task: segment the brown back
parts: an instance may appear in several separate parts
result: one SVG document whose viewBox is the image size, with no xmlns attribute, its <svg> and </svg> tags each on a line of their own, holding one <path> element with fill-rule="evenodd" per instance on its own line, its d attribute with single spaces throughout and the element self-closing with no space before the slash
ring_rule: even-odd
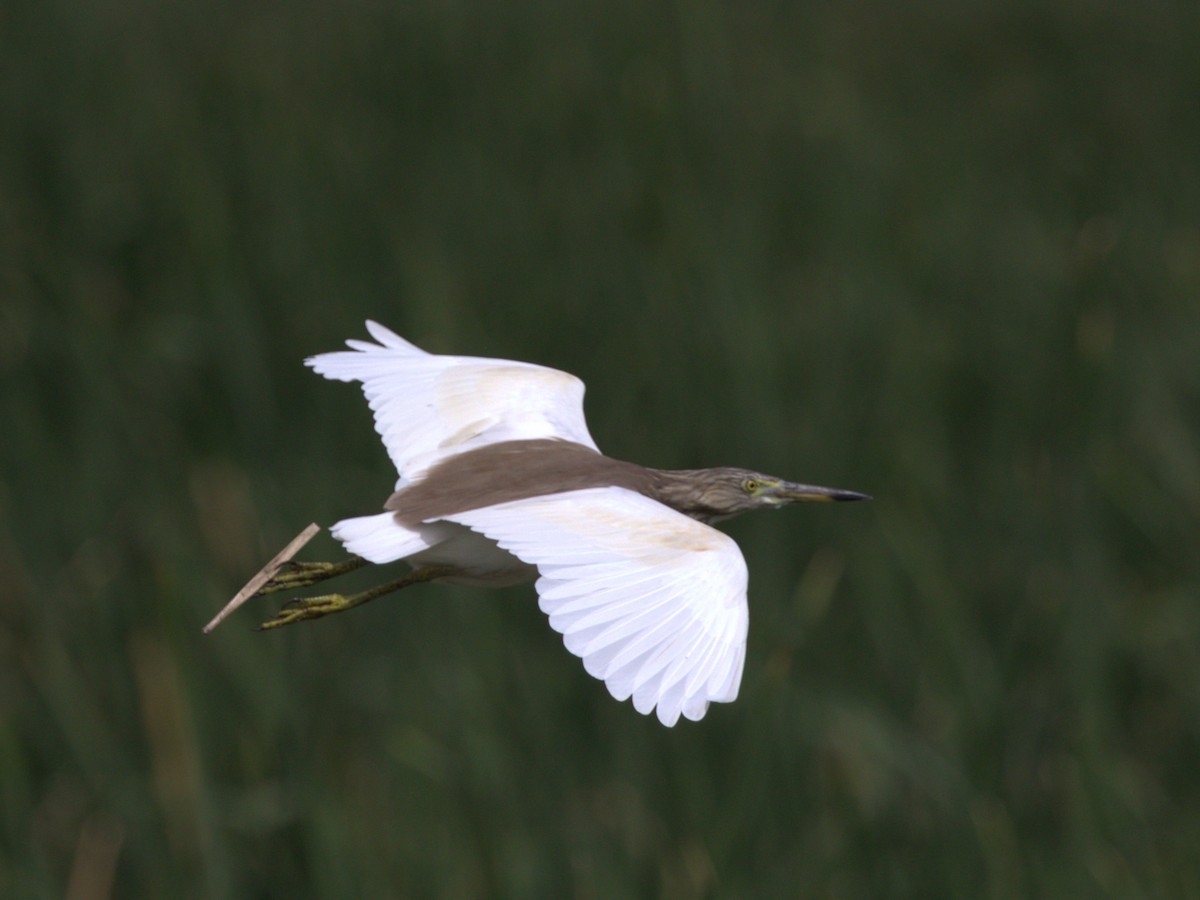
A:
<svg viewBox="0 0 1200 900">
<path fill-rule="evenodd" d="M 432 467 L 424 477 L 394 493 L 385 504 L 385 509 L 396 511 L 400 523 L 408 527 L 457 513 L 527 498 L 574 490 L 615 485 L 652 496 L 656 471 L 605 456 L 583 445 L 555 439 L 532 439 L 492 444 L 451 457 Z"/>
</svg>

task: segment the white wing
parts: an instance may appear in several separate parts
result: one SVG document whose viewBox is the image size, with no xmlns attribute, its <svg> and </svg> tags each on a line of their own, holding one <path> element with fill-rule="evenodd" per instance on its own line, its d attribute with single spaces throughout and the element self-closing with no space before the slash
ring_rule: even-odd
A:
<svg viewBox="0 0 1200 900">
<path fill-rule="evenodd" d="M 350 349 L 311 357 L 305 363 L 327 378 L 343 381 L 360 381 L 375 418 L 376 428 L 404 483 L 413 479 L 444 458 L 491 443 L 518 439 L 561 438 L 597 449 L 587 429 L 582 407 L 584 385 L 577 377 L 556 370 L 521 362 L 428 354 L 377 323 L 368 321 L 365 326 L 378 343 L 348 339 Z"/>
<path fill-rule="evenodd" d="M 632 697 L 635 708 L 645 715 L 655 708 L 662 724 L 673 727 L 680 715 L 699 721 L 711 701 L 726 702 L 736 699 L 742 673 L 748 623 L 746 566 L 737 544 L 724 534 L 637 493 L 616 487 L 604 487 L 530 498 L 445 517 L 489 537 L 523 561 L 536 565 L 541 575 L 537 583 L 540 605 L 570 651 L 583 659 L 587 672 L 603 680 L 618 701 Z"/>
</svg>

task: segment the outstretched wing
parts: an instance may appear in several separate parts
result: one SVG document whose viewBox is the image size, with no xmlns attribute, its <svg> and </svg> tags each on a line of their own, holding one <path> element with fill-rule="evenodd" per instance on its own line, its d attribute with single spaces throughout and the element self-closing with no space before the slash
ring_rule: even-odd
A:
<svg viewBox="0 0 1200 900">
<path fill-rule="evenodd" d="M 582 406 L 584 383 L 571 374 L 523 362 L 428 354 L 377 323 L 368 320 L 366 327 L 377 343 L 348 339 L 349 350 L 316 355 L 305 362 L 318 373 L 333 380 L 361 382 L 379 433 L 403 483 L 413 479 L 444 458 L 491 443 L 523 439 L 559 438 L 597 449 L 586 427 Z"/>
<path fill-rule="evenodd" d="M 673 727 L 681 714 L 692 721 L 702 718 L 711 702 L 728 702 L 736 699 L 743 667 L 748 623 L 746 566 L 737 544 L 726 535 L 635 492 L 613 486 L 535 497 L 445 517 L 495 540 L 503 548 L 539 569 L 539 604 L 571 652 L 582 658 L 587 671 L 604 682 L 618 701 L 632 697 L 635 708 L 645 715 L 656 709 L 661 723 Z"/>
</svg>

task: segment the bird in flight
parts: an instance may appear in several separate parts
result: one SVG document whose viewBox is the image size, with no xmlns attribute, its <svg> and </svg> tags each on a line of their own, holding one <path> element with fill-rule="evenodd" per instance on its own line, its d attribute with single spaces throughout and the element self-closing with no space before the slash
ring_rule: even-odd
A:
<svg viewBox="0 0 1200 900">
<path fill-rule="evenodd" d="M 364 565 L 405 560 L 413 569 L 400 578 L 358 594 L 295 598 L 260 627 L 269 629 L 342 611 L 419 582 L 438 582 L 485 587 L 536 581 L 540 608 L 590 674 L 604 682 L 612 696 L 672 727 L 682 717 L 701 720 L 711 703 L 735 700 L 743 672 L 748 622 L 746 564 L 736 543 L 711 524 L 747 511 L 802 501 L 869 500 L 866 494 L 792 482 L 739 467 L 661 471 L 602 455 L 588 430 L 582 408 L 584 385 L 576 376 L 525 362 L 429 354 L 375 322 L 365 324 L 374 341 L 348 340 L 348 350 L 312 356 L 305 363 L 327 379 L 360 383 L 399 478 L 381 513 L 337 521 L 330 531 L 352 556 L 341 563 L 295 562 L 282 552 L 208 625 L 207 632 L 246 598 L 316 584 Z"/>
</svg>

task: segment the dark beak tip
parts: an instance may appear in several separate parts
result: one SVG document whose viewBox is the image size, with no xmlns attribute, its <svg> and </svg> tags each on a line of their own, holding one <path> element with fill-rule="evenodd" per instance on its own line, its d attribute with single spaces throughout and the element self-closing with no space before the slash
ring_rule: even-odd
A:
<svg viewBox="0 0 1200 900">
<path fill-rule="evenodd" d="M 838 502 L 861 501 L 865 501 L 874 500 L 873 496 L 864 493 L 851 491 L 840 491 L 832 498 Z"/>
<path fill-rule="evenodd" d="M 875 499 L 870 495 L 855 491 L 832 488 L 799 485 L 780 493 L 783 500 L 791 502 L 841 502 L 870 500 Z"/>
</svg>

